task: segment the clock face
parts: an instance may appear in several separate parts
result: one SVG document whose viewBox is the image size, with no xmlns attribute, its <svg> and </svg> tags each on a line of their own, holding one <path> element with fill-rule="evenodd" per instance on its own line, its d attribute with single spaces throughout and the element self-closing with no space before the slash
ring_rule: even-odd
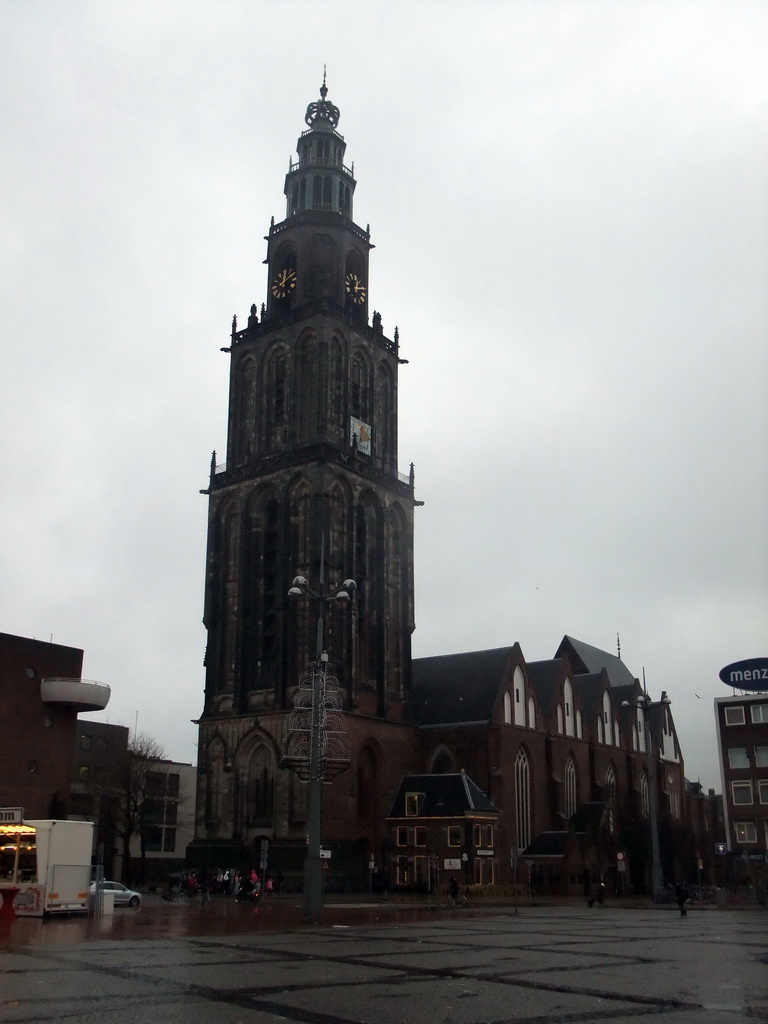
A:
<svg viewBox="0 0 768 1024">
<path fill-rule="evenodd" d="M 364 303 L 366 295 L 366 289 L 361 279 L 355 273 L 349 273 L 346 278 L 346 291 L 351 300 L 355 303 L 360 305 Z"/>
<path fill-rule="evenodd" d="M 297 277 L 295 269 L 286 268 L 278 271 L 272 284 L 271 291 L 273 296 L 278 299 L 284 299 L 295 289 Z"/>
</svg>

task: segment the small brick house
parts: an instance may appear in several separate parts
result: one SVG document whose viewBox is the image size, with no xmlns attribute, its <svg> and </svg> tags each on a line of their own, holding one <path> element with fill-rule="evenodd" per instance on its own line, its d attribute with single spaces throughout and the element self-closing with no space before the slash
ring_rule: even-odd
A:
<svg viewBox="0 0 768 1024">
<path fill-rule="evenodd" d="M 391 854 L 389 867 L 391 883 L 394 887 L 422 888 L 427 891 L 438 889 L 451 875 L 462 885 L 495 883 L 499 875 L 496 841 L 496 828 L 500 815 L 499 810 L 465 772 L 446 774 L 404 776 L 387 819 Z"/>
</svg>

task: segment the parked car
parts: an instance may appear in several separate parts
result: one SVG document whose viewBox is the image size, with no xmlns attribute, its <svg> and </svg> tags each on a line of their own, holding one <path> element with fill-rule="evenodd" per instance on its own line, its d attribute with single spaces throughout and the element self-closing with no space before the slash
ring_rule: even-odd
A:
<svg viewBox="0 0 768 1024">
<path fill-rule="evenodd" d="M 116 881 L 106 880 L 102 882 L 102 888 L 104 892 L 110 892 L 114 893 L 114 902 L 115 906 L 128 906 L 135 907 L 140 905 L 141 901 L 141 893 L 130 889 L 121 883 Z M 90 891 L 91 895 L 95 895 L 96 891 L 96 883 L 92 882 L 90 886 Z"/>
</svg>

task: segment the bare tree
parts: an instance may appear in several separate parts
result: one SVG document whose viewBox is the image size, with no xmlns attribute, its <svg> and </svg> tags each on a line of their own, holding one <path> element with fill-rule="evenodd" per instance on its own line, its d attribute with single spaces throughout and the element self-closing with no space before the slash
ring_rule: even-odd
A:
<svg viewBox="0 0 768 1024">
<path fill-rule="evenodd" d="M 125 753 L 118 762 L 109 789 L 109 805 L 108 812 L 115 835 L 121 842 L 123 852 L 122 861 L 122 881 L 129 883 L 131 863 L 130 850 L 131 840 L 134 835 L 141 836 L 143 857 L 145 846 L 147 810 L 151 799 L 150 777 L 158 761 L 164 759 L 164 750 L 157 741 L 143 733 L 136 733 L 130 739 Z"/>
</svg>

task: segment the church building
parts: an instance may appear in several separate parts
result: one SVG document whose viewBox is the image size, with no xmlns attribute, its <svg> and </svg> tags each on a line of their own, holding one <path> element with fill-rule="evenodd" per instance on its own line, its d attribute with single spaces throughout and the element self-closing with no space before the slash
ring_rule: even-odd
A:
<svg viewBox="0 0 768 1024">
<path fill-rule="evenodd" d="M 413 465 L 406 476 L 398 471 L 398 331 L 385 335 L 380 312 L 369 310 L 370 232 L 353 219 L 355 179 L 324 79 L 319 99 L 310 103 L 285 182 L 286 213 L 266 234 L 267 294 L 242 327 L 232 322 L 226 459 L 211 460 L 204 621 L 208 634 L 204 704 L 200 720 L 196 837 L 188 858 L 210 867 L 256 866 L 262 861 L 287 886 L 300 884 L 307 847 L 308 788 L 289 753 L 306 688 L 321 651 L 333 688 L 332 719 L 340 753 L 323 787 L 322 841 L 329 854 L 328 881 L 340 886 L 372 884 L 372 872 L 391 885 L 433 885 L 443 864 L 461 863 L 468 882 L 484 885 L 516 879 L 527 857 L 527 876 L 558 891 L 582 887 L 586 875 L 617 873 L 625 854 L 634 886 L 647 881 L 648 786 L 655 783 L 669 837 L 681 837 L 686 815 L 683 762 L 668 706 L 652 716 L 650 734 L 658 771 L 649 777 L 640 685 L 619 659 L 566 636 L 552 661 L 527 663 L 519 646 L 412 660 L 411 637 L 414 627 L 413 541 L 415 497 Z M 439 808 L 451 805 L 451 822 L 441 827 Z"/>
</svg>

